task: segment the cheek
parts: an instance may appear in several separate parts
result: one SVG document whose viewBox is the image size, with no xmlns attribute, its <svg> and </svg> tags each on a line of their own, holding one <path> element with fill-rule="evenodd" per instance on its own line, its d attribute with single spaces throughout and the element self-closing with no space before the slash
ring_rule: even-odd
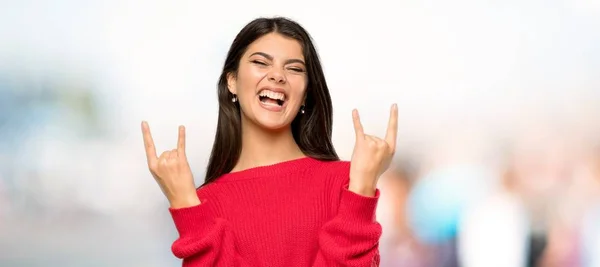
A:
<svg viewBox="0 0 600 267">
<path fill-rule="evenodd" d="M 243 68 L 245 69 L 240 69 L 237 82 L 238 92 L 239 95 L 255 95 L 256 87 L 265 76 L 265 72 L 257 68 Z"/>
<path fill-rule="evenodd" d="M 288 80 L 295 99 L 299 102 L 302 102 L 307 88 L 307 85 L 306 78 L 299 76 L 297 77 L 293 77 L 289 79 Z"/>
</svg>

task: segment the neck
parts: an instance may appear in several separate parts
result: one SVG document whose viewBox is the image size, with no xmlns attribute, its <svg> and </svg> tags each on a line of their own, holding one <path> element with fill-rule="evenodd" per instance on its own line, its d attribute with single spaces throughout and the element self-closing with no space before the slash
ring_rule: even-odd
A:
<svg viewBox="0 0 600 267">
<path fill-rule="evenodd" d="M 295 141 L 290 126 L 285 129 L 278 131 L 270 131 L 262 128 L 249 121 L 242 119 L 242 148 L 240 156 L 232 172 L 248 169 L 255 167 L 269 165 L 300 158 L 305 156 Z"/>
</svg>

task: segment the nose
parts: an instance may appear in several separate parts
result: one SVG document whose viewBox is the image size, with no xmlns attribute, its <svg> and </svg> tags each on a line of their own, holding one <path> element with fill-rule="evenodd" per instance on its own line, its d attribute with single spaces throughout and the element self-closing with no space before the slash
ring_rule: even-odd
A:
<svg viewBox="0 0 600 267">
<path fill-rule="evenodd" d="M 282 74 L 279 70 L 275 70 L 275 69 L 270 72 L 269 71 L 268 77 L 269 81 L 271 81 L 277 83 L 282 83 L 282 84 L 286 82 L 286 78 L 284 74 Z"/>
</svg>

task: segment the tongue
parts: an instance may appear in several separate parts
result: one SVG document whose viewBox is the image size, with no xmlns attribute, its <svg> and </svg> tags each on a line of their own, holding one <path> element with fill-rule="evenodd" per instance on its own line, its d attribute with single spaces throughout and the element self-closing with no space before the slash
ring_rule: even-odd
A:
<svg viewBox="0 0 600 267">
<path fill-rule="evenodd" d="M 271 99 L 267 97 L 266 97 L 262 100 L 260 100 L 264 103 L 272 104 L 274 105 L 278 105 L 278 104 L 277 100 Z"/>
</svg>

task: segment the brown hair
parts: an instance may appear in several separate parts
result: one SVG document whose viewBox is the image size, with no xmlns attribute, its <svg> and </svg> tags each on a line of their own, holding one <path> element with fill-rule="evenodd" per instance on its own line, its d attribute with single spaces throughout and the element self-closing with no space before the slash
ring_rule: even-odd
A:
<svg viewBox="0 0 600 267">
<path fill-rule="evenodd" d="M 239 63 L 248 46 L 259 38 L 267 34 L 275 32 L 298 41 L 302 46 L 307 69 L 308 82 L 304 109 L 305 113 L 295 118 L 291 126 L 294 139 L 305 155 L 322 160 L 331 161 L 340 160 L 331 142 L 333 117 L 332 103 L 318 54 L 309 35 L 305 29 L 297 23 L 289 19 L 281 17 L 273 18 L 259 18 L 250 22 L 237 34 L 228 52 L 218 83 L 218 91 L 219 111 L 217 128 L 215 138 L 206 172 L 204 185 L 231 171 L 239 159 L 242 147 L 240 110 L 238 104 L 231 101 L 233 96 L 229 91 L 227 85 L 227 74 L 237 74 Z"/>
</svg>

